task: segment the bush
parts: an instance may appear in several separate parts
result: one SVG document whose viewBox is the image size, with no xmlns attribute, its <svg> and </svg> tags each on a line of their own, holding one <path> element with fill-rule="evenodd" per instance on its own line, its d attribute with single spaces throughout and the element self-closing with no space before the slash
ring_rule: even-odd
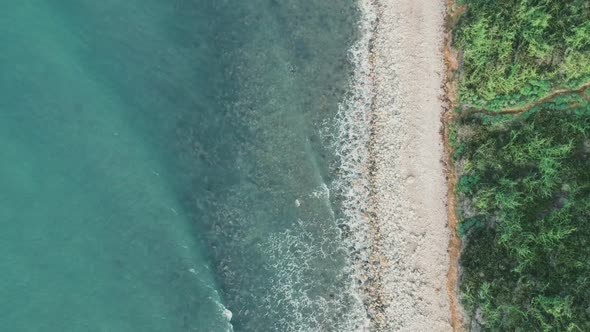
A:
<svg viewBox="0 0 590 332">
<path fill-rule="evenodd" d="M 461 19 L 455 31 L 455 46 L 461 50 L 463 55 L 463 69 L 459 82 L 459 92 L 462 103 L 493 111 L 525 104 L 541 98 L 557 88 L 572 88 L 585 82 L 590 78 L 590 3 L 586 0 L 506 0 L 500 1 L 478 0 L 464 1 L 468 9 Z"/>
<path fill-rule="evenodd" d="M 485 115 L 472 115 L 459 120 L 459 125 L 477 128 L 475 133 L 468 139 L 457 138 L 465 147 L 461 161 L 472 165 L 464 173 L 458 184 L 457 192 L 461 201 L 470 202 L 469 211 L 477 217 L 470 217 L 459 211 L 463 220 L 459 230 L 466 240 L 461 260 L 463 268 L 461 283 L 466 309 L 471 313 L 472 323 L 481 325 L 484 330 L 590 331 L 590 190 L 590 107 L 586 104 L 571 108 L 570 101 L 578 99 L 573 96 L 565 96 L 558 101 L 548 102 L 520 116 L 493 117 Z M 482 316 L 479 322 L 474 321 L 477 316 Z"/>
</svg>

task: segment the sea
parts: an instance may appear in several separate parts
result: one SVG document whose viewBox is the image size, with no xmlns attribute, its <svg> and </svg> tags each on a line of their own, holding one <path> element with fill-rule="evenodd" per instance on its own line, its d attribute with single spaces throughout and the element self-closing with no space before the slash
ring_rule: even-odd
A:
<svg viewBox="0 0 590 332">
<path fill-rule="evenodd" d="M 367 41 L 363 33 L 363 11 L 356 0 L 5 0 L 0 15 L 0 218 L 0 331 L 23 331 L 362 331 L 369 325 L 357 267 L 365 254 L 362 196 L 368 192 L 361 167 L 366 154 L 366 108 L 370 100 L 361 86 Z"/>
</svg>

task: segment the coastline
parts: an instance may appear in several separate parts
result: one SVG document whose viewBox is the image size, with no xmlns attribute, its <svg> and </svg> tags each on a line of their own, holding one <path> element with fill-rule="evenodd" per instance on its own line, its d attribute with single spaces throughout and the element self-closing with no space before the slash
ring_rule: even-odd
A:
<svg viewBox="0 0 590 332">
<path fill-rule="evenodd" d="M 448 331 L 454 329 L 450 318 L 451 304 L 447 290 L 450 261 L 448 252 L 450 236 L 447 215 L 447 186 L 444 167 L 445 156 L 441 133 L 443 129 L 441 119 L 445 106 L 443 85 L 446 79 L 443 51 L 446 39 L 444 28 L 446 10 L 444 0 L 432 1 L 401 0 L 394 3 L 376 0 L 371 3 L 377 16 L 370 45 L 370 58 L 373 93 L 371 109 L 369 148 L 370 212 L 368 217 L 371 245 L 367 267 L 371 277 L 366 289 L 369 298 L 368 311 L 376 329 L 382 331 Z"/>
</svg>

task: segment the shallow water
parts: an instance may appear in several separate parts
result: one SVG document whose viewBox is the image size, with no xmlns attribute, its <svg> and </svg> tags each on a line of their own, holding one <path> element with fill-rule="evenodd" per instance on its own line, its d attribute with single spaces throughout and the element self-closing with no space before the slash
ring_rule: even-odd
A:
<svg viewBox="0 0 590 332">
<path fill-rule="evenodd" d="M 0 236 L 1 269 L 0 290 L 0 320 L 8 330 L 161 331 L 345 331 L 364 322 L 364 310 L 351 287 L 351 263 L 341 230 L 343 219 L 338 196 L 330 193 L 339 174 L 334 150 L 338 104 L 344 100 L 352 68 L 346 51 L 356 39 L 356 1 L 251 0 L 247 1 L 65 0 L 54 3 L 31 0 L 8 5 L 0 16 L 0 42 L 5 46 L 0 54 L 0 161 L 0 212 L 4 226 Z"/>
</svg>

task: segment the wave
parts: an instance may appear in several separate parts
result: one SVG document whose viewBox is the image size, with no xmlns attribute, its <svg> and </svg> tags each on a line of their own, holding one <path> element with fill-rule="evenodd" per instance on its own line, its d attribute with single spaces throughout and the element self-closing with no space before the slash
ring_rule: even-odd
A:
<svg viewBox="0 0 590 332">
<path fill-rule="evenodd" d="M 333 142 L 330 147 L 336 155 L 336 161 L 332 168 L 336 170 L 336 178 L 329 184 L 322 182 L 319 188 L 311 192 L 308 197 L 318 199 L 327 206 L 343 233 L 344 243 L 337 245 L 348 253 L 344 256 L 349 260 L 338 279 L 344 283 L 338 291 L 328 297 L 309 297 L 305 274 L 318 265 L 311 262 L 316 259 L 323 260 L 329 259 L 324 248 L 332 245 L 327 243 L 331 237 L 307 231 L 304 226 L 311 222 L 299 220 L 300 229 L 272 234 L 264 246 L 266 255 L 275 263 L 276 278 L 272 280 L 271 287 L 274 291 L 272 297 L 267 300 L 270 309 L 273 303 L 278 303 L 292 315 L 276 315 L 282 319 L 279 325 L 286 327 L 288 331 L 323 331 L 334 330 L 335 326 L 325 324 L 330 322 L 330 315 L 336 307 L 347 308 L 341 315 L 337 326 L 339 331 L 366 331 L 370 329 L 371 323 L 364 304 L 365 298 L 363 288 L 367 279 L 364 275 L 364 263 L 368 260 L 370 251 L 370 240 L 368 222 L 370 207 L 369 149 L 370 136 L 371 105 L 374 93 L 370 57 L 370 45 L 377 16 L 370 0 L 359 0 L 358 4 L 361 15 L 358 24 L 360 36 L 355 44 L 349 50 L 349 59 L 354 71 L 349 83 L 349 91 L 344 99 L 338 106 L 335 125 L 325 125 L 322 133 L 324 140 Z M 301 203 L 299 199 L 295 202 L 298 207 Z M 333 206 L 332 197 L 338 206 Z M 334 210 L 340 211 L 337 218 Z"/>
<path fill-rule="evenodd" d="M 337 155 L 337 161 L 335 166 L 339 175 L 332 185 L 333 190 L 338 199 L 341 216 L 337 222 L 344 231 L 344 240 L 348 248 L 352 263 L 351 271 L 354 281 L 350 287 L 366 304 L 369 299 L 365 296 L 364 288 L 370 276 L 367 276 L 365 266 L 369 259 L 371 242 L 369 223 L 371 210 L 370 191 L 371 193 L 369 147 L 371 131 L 371 111 L 374 94 L 374 86 L 371 67 L 370 48 L 377 17 L 374 6 L 371 0 L 359 0 L 358 4 L 361 16 L 358 26 L 360 36 L 356 43 L 350 48 L 349 56 L 354 68 L 354 73 L 350 82 L 350 91 L 345 100 L 340 104 L 336 119 L 336 135 L 333 141 L 333 147 Z M 350 330 L 367 330 L 370 325 L 369 319 L 365 318 L 359 328 Z"/>
</svg>

